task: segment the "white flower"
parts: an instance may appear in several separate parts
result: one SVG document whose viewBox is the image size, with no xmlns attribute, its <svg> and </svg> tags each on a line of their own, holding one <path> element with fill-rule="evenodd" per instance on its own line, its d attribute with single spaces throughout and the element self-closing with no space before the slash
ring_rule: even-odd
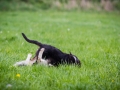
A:
<svg viewBox="0 0 120 90">
<path fill-rule="evenodd" d="M 6 87 L 7 88 L 11 88 L 13 86 L 11 84 L 7 84 Z"/>
<path fill-rule="evenodd" d="M 70 28 L 66 29 L 69 31 L 70 31 Z"/>
</svg>

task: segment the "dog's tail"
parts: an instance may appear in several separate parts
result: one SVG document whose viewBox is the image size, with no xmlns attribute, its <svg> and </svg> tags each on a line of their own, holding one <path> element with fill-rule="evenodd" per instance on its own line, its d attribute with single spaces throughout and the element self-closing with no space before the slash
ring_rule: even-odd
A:
<svg viewBox="0 0 120 90">
<path fill-rule="evenodd" d="M 27 42 L 40 46 L 42 46 L 42 44 L 40 42 L 33 40 L 28 39 L 24 33 L 22 33 L 22 35 Z"/>
</svg>

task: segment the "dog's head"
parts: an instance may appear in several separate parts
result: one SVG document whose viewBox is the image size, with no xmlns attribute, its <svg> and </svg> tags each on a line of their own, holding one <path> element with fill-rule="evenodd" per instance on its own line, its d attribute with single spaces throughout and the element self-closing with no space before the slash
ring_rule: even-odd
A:
<svg viewBox="0 0 120 90">
<path fill-rule="evenodd" d="M 80 60 L 74 55 L 70 53 L 70 55 L 69 53 L 67 59 L 68 59 L 70 63 L 74 63 L 81 66 Z"/>
</svg>

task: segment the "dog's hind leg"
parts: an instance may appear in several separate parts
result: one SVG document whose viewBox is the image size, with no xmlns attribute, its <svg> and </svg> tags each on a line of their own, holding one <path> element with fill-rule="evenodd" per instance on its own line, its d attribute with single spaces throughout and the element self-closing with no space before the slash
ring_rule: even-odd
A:
<svg viewBox="0 0 120 90">
<path fill-rule="evenodd" d="M 43 47 L 39 52 L 37 63 L 40 63 L 42 59 L 42 56 L 45 49 Z"/>
<path fill-rule="evenodd" d="M 41 50 L 39 52 L 37 63 L 40 63 L 38 64 L 48 66 L 52 66 L 54 65 L 50 64 L 50 60 L 48 59 L 44 60 L 46 59 L 42 59 L 43 52 L 45 51 L 45 48 L 41 48 Z"/>
<path fill-rule="evenodd" d="M 48 60 L 42 59 L 43 51 L 44 53 L 45 48 L 41 48 L 41 50 L 39 52 L 37 63 L 40 63 L 38 64 L 48 66 Z"/>
</svg>

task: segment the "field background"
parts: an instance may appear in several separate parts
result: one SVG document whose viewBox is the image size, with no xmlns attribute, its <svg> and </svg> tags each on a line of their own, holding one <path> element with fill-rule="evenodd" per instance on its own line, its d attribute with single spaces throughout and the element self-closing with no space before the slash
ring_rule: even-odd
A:
<svg viewBox="0 0 120 90">
<path fill-rule="evenodd" d="M 53 10 L 45 11 L 40 11 L 35 12 L 29 11 L 1 11 L 0 14 L 0 89 L 3 90 L 11 89 L 12 90 L 120 90 L 120 13 L 116 12 L 102 12 L 70 11 L 64 12 L 66 11 L 51 11 Z M 28 53 L 32 53 L 34 55 L 38 47 L 34 45 L 27 43 L 23 38 L 21 34 L 23 32 L 26 34 L 28 38 L 32 39 L 37 40 L 43 43 L 52 45 L 67 53 L 71 52 L 77 56 L 80 60 L 82 64 L 81 68 L 76 67 L 71 65 L 72 66 L 61 66 L 57 68 L 55 67 L 48 67 L 37 65 L 32 66 L 17 67 L 13 67 L 13 64 L 18 61 L 26 59 Z"/>
</svg>

